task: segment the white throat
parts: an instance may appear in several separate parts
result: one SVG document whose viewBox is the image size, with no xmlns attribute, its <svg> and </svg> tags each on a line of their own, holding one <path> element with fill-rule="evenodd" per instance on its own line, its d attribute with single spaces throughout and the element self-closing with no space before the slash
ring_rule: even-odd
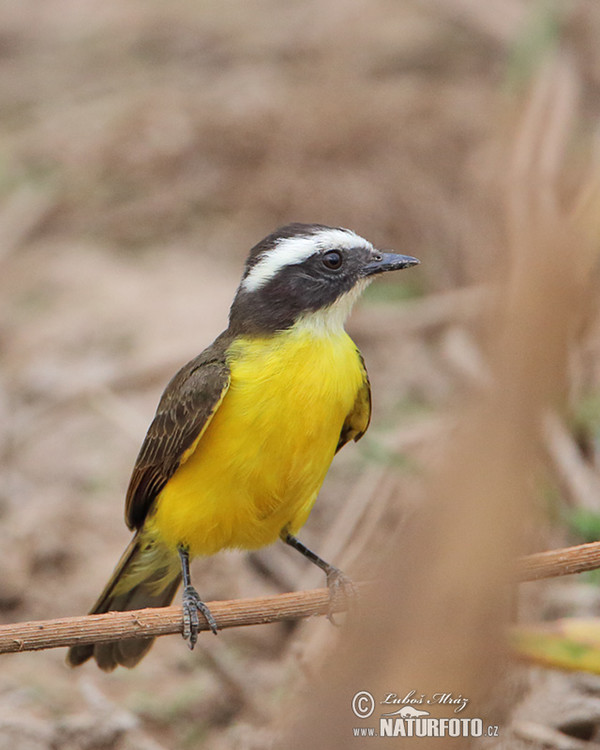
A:
<svg viewBox="0 0 600 750">
<path fill-rule="evenodd" d="M 367 278 L 359 280 L 351 290 L 340 297 L 331 305 L 319 310 L 301 315 L 291 329 L 302 333 L 308 333 L 316 337 L 335 336 L 344 332 L 344 326 L 356 301 L 372 280 Z"/>
</svg>

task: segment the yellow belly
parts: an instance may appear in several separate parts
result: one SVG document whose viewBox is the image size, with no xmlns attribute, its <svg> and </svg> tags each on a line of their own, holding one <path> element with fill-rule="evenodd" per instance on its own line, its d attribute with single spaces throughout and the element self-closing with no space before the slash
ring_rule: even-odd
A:
<svg viewBox="0 0 600 750">
<path fill-rule="evenodd" d="M 293 533 L 306 521 L 334 455 L 344 420 L 351 410 L 365 376 L 355 345 L 345 332 L 320 336 L 292 329 L 267 339 L 238 339 L 228 352 L 231 375 L 230 388 L 192 455 L 177 470 L 157 499 L 156 511 L 147 521 L 147 530 L 169 546 L 188 545 L 191 556 L 212 554 L 223 548 L 258 548 L 274 542 L 284 527 Z"/>
</svg>

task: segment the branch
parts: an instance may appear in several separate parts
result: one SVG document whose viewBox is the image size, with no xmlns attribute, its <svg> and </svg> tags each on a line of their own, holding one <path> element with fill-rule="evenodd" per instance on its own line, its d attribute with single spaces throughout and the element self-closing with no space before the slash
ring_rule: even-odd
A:
<svg viewBox="0 0 600 750">
<path fill-rule="evenodd" d="M 518 561 L 517 572 L 518 581 L 530 581 L 584 572 L 600 568 L 600 541 L 576 546 L 538 553 L 523 557 Z"/>
<path fill-rule="evenodd" d="M 153 637 L 182 632 L 182 611 L 180 605 L 131 611 L 63 618 L 51 620 L 0 625 L 0 654 L 103 642 L 138 637 Z M 258 598 L 211 602 L 208 605 L 220 629 L 297 619 L 326 614 L 329 609 L 329 593 L 326 588 Z M 600 568 L 600 541 L 577 546 L 529 555 L 521 558 L 517 565 L 516 576 L 519 581 L 530 581 L 582 572 Z M 347 607 L 343 596 L 334 602 L 333 611 L 342 611 Z M 208 625 L 201 619 L 200 630 L 208 630 Z"/>
<path fill-rule="evenodd" d="M 137 637 L 152 637 L 182 632 L 182 610 L 180 606 L 160 607 L 124 612 L 110 612 L 106 614 L 81 616 L 41 621 L 0 625 L 0 654 L 111 641 Z M 326 588 L 258 598 L 211 602 L 208 605 L 220 629 L 296 619 L 325 614 L 329 611 L 329 593 Z M 345 609 L 344 597 L 338 597 L 333 606 L 333 611 L 341 611 Z M 200 618 L 200 630 L 208 630 L 208 624 Z"/>
</svg>

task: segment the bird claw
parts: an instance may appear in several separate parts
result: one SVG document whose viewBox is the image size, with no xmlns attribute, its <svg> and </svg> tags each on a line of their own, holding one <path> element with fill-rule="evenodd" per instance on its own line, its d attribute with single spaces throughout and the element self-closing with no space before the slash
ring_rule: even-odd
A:
<svg viewBox="0 0 600 750">
<path fill-rule="evenodd" d="M 195 589 L 191 586 L 184 587 L 182 604 L 183 612 L 183 637 L 188 643 L 190 649 L 193 649 L 197 641 L 198 637 L 200 622 L 198 612 L 202 613 L 207 622 L 210 629 L 214 634 L 217 634 L 217 624 L 208 606 L 203 602 Z"/>
<path fill-rule="evenodd" d="M 342 596 L 348 604 L 358 596 L 358 590 L 350 578 L 339 569 L 331 565 L 326 574 L 326 580 L 329 593 L 329 606 L 327 614 L 327 618 L 334 626 L 339 627 L 339 623 L 334 618 L 334 613 L 336 602 Z"/>
</svg>

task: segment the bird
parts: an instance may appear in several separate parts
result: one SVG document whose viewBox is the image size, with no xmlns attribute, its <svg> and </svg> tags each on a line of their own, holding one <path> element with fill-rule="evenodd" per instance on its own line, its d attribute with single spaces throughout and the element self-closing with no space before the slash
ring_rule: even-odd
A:
<svg viewBox="0 0 600 750">
<path fill-rule="evenodd" d="M 343 326 L 356 300 L 376 275 L 413 266 L 420 261 L 411 256 L 376 250 L 372 244 L 348 228 L 294 222 L 275 230 L 251 249 L 229 313 L 228 327 L 215 341 L 174 375 L 163 393 L 136 460 L 126 494 L 125 521 L 134 535 L 90 614 L 170 605 L 182 581 L 183 635 L 192 649 L 197 640 L 201 616 L 217 634 L 217 623 L 191 582 L 190 559 L 228 549 L 256 550 L 281 540 L 323 570 L 332 600 L 341 591 L 347 593 L 353 585 L 347 576 L 306 547 L 296 535 L 307 519 L 335 454 L 350 440 L 359 441 L 369 426 L 371 415 L 371 389 L 363 357 Z M 75 667 L 93 657 L 102 670 L 111 671 L 119 665 L 133 668 L 149 650 L 154 638 L 137 638 L 71 646 L 66 663 Z"/>
</svg>

